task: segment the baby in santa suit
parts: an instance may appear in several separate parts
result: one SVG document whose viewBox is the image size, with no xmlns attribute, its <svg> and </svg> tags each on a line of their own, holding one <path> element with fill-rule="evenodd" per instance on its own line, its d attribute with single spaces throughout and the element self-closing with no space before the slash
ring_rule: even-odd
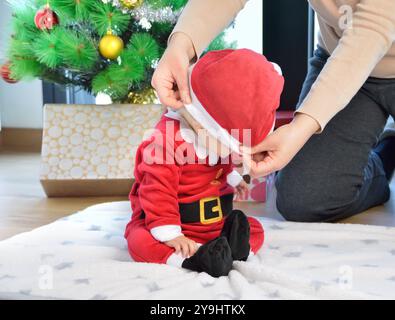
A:
<svg viewBox="0 0 395 320">
<path fill-rule="evenodd" d="M 227 275 L 231 269 L 234 260 L 244 261 L 260 249 L 264 240 L 264 233 L 261 223 L 238 210 L 233 210 L 232 201 L 235 188 L 243 189 L 243 177 L 234 168 L 233 160 L 241 145 L 253 146 L 261 142 L 273 130 L 276 110 L 278 108 L 284 80 L 276 65 L 271 63 L 263 56 L 247 49 L 209 52 L 192 67 L 189 72 L 192 103 L 179 112 L 169 111 L 164 114 L 156 126 L 154 133 L 139 146 L 136 156 L 135 181 L 129 196 L 133 212 L 132 218 L 126 228 L 125 235 L 131 257 L 136 261 L 171 265 L 199 272 L 205 272 L 216 277 Z M 213 148 L 213 141 L 218 142 Z"/>
</svg>

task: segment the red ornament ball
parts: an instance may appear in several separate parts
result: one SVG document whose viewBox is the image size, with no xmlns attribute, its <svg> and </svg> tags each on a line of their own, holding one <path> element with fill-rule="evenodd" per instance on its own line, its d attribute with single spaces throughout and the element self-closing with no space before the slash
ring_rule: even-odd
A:
<svg viewBox="0 0 395 320">
<path fill-rule="evenodd" d="M 11 77 L 10 62 L 5 62 L 1 67 L 0 72 L 2 79 L 8 83 L 12 84 L 17 82 L 19 82 Z"/>
<path fill-rule="evenodd" d="M 56 25 L 60 22 L 59 21 L 57 14 L 47 5 L 37 11 L 34 20 L 36 27 L 41 30 L 50 30 Z"/>
</svg>

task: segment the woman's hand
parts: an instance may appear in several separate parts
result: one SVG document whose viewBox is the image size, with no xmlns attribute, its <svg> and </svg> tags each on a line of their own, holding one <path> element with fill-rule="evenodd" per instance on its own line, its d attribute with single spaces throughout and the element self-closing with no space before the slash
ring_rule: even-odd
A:
<svg viewBox="0 0 395 320">
<path fill-rule="evenodd" d="M 198 248 L 198 246 L 196 242 L 184 236 L 180 236 L 172 240 L 165 242 L 166 245 L 175 249 L 176 253 L 181 253 L 184 258 L 187 258 L 195 254 Z"/>
<path fill-rule="evenodd" d="M 187 104 L 191 103 L 188 80 L 188 69 L 191 61 L 195 55 L 193 44 L 189 37 L 182 33 L 175 33 L 171 38 L 169 44 L 158 65 L 153 75 L 151 83 L 156 90 L 160 101 L 163 105 L 176 109 L 180 108 Z"/>
<path fill-rule="evenodd" d="M 242 152 L 245 153 L 244 160 L 252 176 L 257 177 L 266 176 L 274 172 L 282 169 L 291 161 L 313 134 L 317 132 L 320 128 L 318 122 L 309 116 L 304 114 L 297 114 L 292 122 L 279 128 L 266 138 L 263 142 L 249 150 L 242 149 Z"/>
</svg>

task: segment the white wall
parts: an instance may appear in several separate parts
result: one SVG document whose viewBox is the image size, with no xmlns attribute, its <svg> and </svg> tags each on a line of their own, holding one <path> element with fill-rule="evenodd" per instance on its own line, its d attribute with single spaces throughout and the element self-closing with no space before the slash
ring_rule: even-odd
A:
<svg viewBox="0 0 395 320">
<path fill-rule="evenodd" d="M 43 103 L 42 90 L 42 84 L 40 80 L 36 80 L 28 82 L 26 81 L 20 82 L 16 84 L 8 84 L 0 78 L 0 119 L 1 127 L 28 128 L 42 128 L 42 107 Z M 11 33 L 10 19 L 11 17 L 11 9 L 6 1 L 0 0 L 0 65 L 6 61 L 5 54 Z"/>
<path fill-rule="evenodd" d="M 249 0 L 246 4 L 243 10 L 240 12 L 235 21 L 235 25 L 234 29 L 230 29 L 227 35 L 227 40 L 237 40 L 238 44 L 238 48 L 248 48 L 253 50 L 259 53 L 262 53 L 263 31 L 263 27 L 262 0 Z"/>
</svg>

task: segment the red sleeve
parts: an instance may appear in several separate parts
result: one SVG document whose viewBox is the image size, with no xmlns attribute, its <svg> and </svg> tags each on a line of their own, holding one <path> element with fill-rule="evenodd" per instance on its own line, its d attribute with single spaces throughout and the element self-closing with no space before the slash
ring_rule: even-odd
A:
<svg viewBox="0 0 395 320">
<path fill-rule="evenodd" d="M 150 230 L 158 226 L 171 225 L 181 225 L 178 203 L 178 190 L 180 169 L 174 160 L 174 141 L 169 141 L 163 133 L 161 138 L 153 138 L 142 146 L 140 150 L 140 161 L 136 168 L 141 179 L 138 191 L 138 195 L 141 207 L 145 214 L 146 227 Z M 167 140 L 165 148 L 161 140 Z"/>
</svg>

